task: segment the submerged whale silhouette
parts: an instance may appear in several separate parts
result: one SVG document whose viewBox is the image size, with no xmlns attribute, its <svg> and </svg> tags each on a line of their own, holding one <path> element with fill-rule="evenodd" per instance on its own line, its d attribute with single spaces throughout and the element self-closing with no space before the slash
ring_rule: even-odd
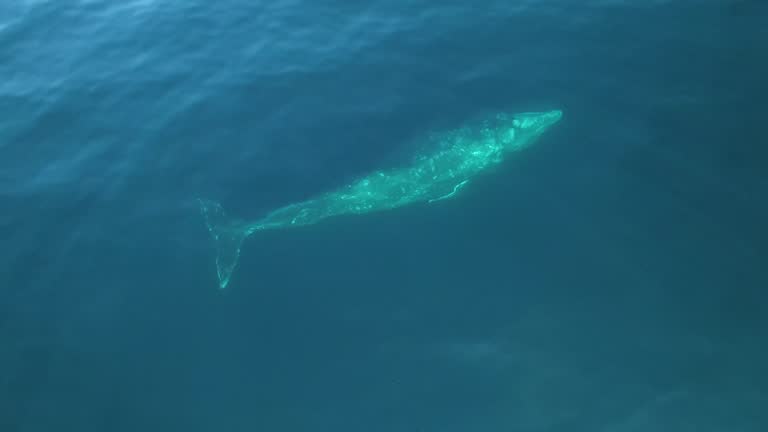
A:
<svg viewBox="0 0 768 432">
<path fill-rule="evenodd" d="M 454 197 L 477 175 L 498 164 L 509 154 L 527 147 L 562 117 L 562 110 L 511 114 L 503 113 L 491 115 L 453 130 L 432 134 L 428 140 L 434 147 L 433 153 L 417 156 L 409 166 L 373 172 L 338 189 L 324 193 L 310 199 L 281 207 L 254 221 L 235 220 L 228 217 L 218 202 L 199 199 L 202 214 L 216 245 L 216 264 L 220 289 L 226 288 L 238 263 L 242 241 L 258 231 L 311 225 L 330 217 L 348 214 L 361 214 L 392 209 L 415 203 L 430 203 Z"/>
</svg>

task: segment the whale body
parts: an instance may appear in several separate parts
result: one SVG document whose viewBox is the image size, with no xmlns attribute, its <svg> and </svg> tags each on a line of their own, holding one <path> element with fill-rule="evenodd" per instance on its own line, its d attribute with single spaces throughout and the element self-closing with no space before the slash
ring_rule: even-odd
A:
<svg viewBox="0 0 768 432">
<path fill-rule="evenodd" d="M 509 155 L 530 146 L 543 133 L 562 118 L 562 110 L 554 110 L 545 112 L 499 113 L 489 115 L 453 130 L 430 134 L 431 153 L 417 155 L 410 165 L 375 171 L 339 188 L 306 200 L 275 209 L 259 219 L 246 221 L 229 218 L 219 203 L 211 200 L 199 199 L 200 208 L 216 246 L 216 264 L 220 289 L 226 288 L 237 265 L 243 240 L 260 231 L 312 225 L 334 216 L 379 212 L 417 203 L 430 203 L 452 198 L 467 188 L 473 178 L 499 164 Z"/>
</svg>

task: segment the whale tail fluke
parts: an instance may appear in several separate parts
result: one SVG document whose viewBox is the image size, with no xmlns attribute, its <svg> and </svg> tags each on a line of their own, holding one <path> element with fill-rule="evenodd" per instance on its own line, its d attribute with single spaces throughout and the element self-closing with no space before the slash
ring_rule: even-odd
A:
<svg viewBox="0 0 768 432">
<path fill-rule="evenodd" d="M 224 289 L 228 285 L 231 276 L 238 263 L 242 242 L 250 233 L 234 220 L 228 217 L 220 204 L 217 202 L 209 200 L 199 199 L 200 209 L 208 229 L 214 239 L 216 252 L 216 264 L 220 289 Z"/>
</svg>

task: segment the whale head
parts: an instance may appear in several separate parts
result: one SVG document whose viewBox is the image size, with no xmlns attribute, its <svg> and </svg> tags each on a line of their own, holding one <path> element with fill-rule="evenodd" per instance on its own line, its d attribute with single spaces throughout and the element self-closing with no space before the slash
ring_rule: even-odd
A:
<svg viewBox="0 0 768 432">
<path fill-rule="evenodd" d="M 552 110 L 543 112 L 530 112 L 518 113 L 511 115 L 500 115 L 498 119 L 500 123 L 499 125 L 500 139 L 505 149 L 509 151 L 517 151 L 529 146 L 542 134 L 561 119 L 563 114 L 561 110 Z"/>
</svg>

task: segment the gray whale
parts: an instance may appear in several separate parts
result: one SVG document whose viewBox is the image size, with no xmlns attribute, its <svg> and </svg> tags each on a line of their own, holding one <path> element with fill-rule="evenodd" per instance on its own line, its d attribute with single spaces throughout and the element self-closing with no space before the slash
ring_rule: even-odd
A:
<svg viewBox="0 0 768 432">
<path fill-rule="evenodd" d="M 428 140 L 433 152 L 416 156 L 408 166 L 375 171 L 338 189 L 323 193 L 310 199 L 278 208 L 253 221 L 236 220 L 228 217 L 218 202 L 200 199 L 200 207 L 208 229 L 215 242 L 217 255 L 216 260 L 219 288 L 226 288 L 238 263 L 242 243 L 248 237 L 260 231 L 312 225 L 334 216 L 384 211 L 416 203 L 431 203 L 455 197 L 478 175 L 501 162 L 509 155 L 530 146 L 539 136 L 562 118 L 562 110 L 553 110 L 548 112 L 502 113 L 492 114 L 452 130 L 429 134 Z"/>
</svg>

